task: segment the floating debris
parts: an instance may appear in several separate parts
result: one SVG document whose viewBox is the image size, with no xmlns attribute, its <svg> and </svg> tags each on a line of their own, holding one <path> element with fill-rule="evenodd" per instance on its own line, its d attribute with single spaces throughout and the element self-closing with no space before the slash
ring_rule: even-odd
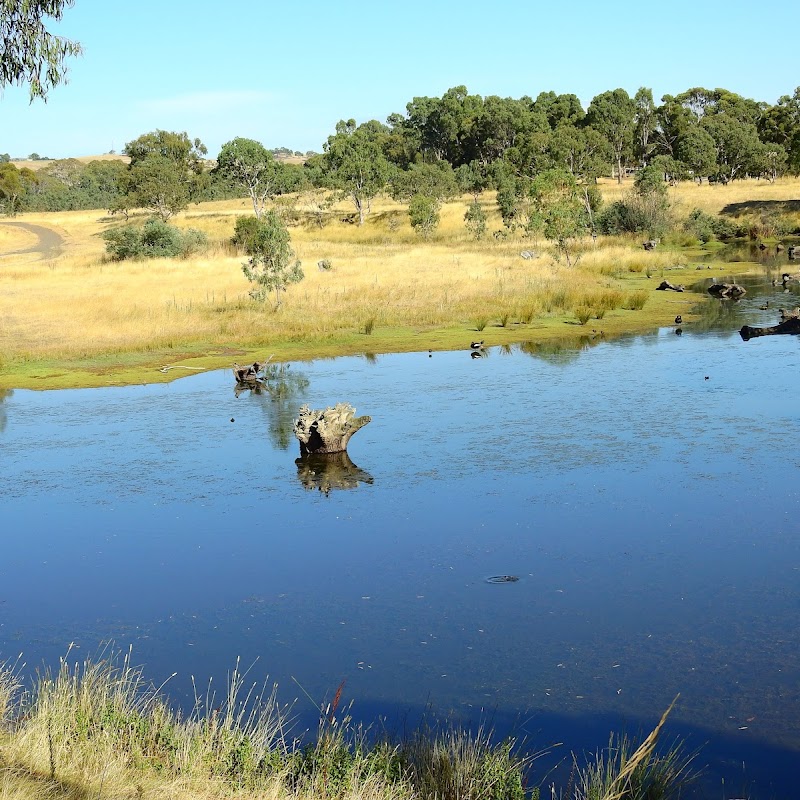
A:
<svg viewBox="0 0 800 800">
<path fill-rule="evenodd" d="M 493 584 L 512 583 L 517 582 L 520 580 L 518 576 L 512 575 L 499 575 L 495 576 L 492 576 L 486 579 L 487 583 Z"/>
</svg>

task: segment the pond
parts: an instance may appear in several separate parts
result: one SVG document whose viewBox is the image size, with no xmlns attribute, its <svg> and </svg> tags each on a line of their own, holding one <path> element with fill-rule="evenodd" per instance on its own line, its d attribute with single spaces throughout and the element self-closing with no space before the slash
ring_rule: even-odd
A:
<svg viewBox="0 0 800 800">
<path fill-rule="evenodd" d="M 800 743 L 800 474 L 794 443 L 800 434 L 797 336 L 774 336 L 743 343 L 735 331 L 743 324 L 775 324 L 777 308 L 798 304 L 764 274 L 739 304 L 708 301 L 699 322 L 612 342 L 595 333 L 579 347 L 522 345 L 488 350 L 485 358 L 472 358 L 467 332 L 464 351 L 339 358 L 276 368 L 265 392 L 236 394 L 230 370 L 191 375 L 167 385 L 52 392 L 12 391 L 0 401 L 0 483 L 3 553 L 0 563 L 0 660 L 23 653 L 29 669 L 56 662 L 74 642 L 71 658 L 96 654 L 104 641 L 128 649 L 156 685 L 177 671 L 166 688 L 177 704 L 191 705 L 191 679 L 223 681 L 239 656 L 253 680 L 277 681 L 282 700 L 294 701 L 298 727 L 315 725 L 316 704 L 331 698 L 342 681 L 354 718 L 401 726 L 427 710 L 524 736 L 536 750 L 561 742 L 533 779 L 570 753 L 602 748 L 610 730 L 649 731 L 675 696 L 681 694 L 667 730 L 699 748 L 710 796 L 793 796 Z M 319 408 L 346 400 L 373 418 L 329 471 L 299 459 L 290 424 L 302 402 Z"/>
</svg>

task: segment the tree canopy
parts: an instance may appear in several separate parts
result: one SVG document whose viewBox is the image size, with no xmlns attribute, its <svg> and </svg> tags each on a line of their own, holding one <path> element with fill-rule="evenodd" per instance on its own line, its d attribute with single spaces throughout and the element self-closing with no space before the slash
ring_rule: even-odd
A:
<svg viewBox="0 0 800 800">
<path fill-rule="evenodd" d="M 0 90 L 9 85 L 28 85 L 31 100 L 38 98 L 45 99 L 50 90 L 65 80 L 66 72 L 66 58 L 80 55 L 82 51 L 80 44 L 51 34 L 45 26 L 45 19 L 61 20 L 65 8 L 73 6 L 74 0 L 0 0 Z"/>
</svg>

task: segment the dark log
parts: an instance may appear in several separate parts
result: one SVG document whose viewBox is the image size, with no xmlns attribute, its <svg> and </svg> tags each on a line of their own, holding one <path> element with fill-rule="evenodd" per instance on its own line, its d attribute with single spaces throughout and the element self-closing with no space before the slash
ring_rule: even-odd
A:
<svg viewBox="0 0 800 800">
<path fill-rule="evenodd" d="M 708 293 L 714 297 L 722 299 L 738 299 L 746 294 L 746 289 L 740 285 L 736 284 L 713 284 L 707 288 Z"/>
<path fill-rule="evenodd" d="M 748 341 L 749 339 L 767 335 L 788 334 L 800 334 L 800 319 L 796 318 L 790 318 L 772 327 L 755 327 L 744 325 L 740 331 L 740 336 L 744 341 Z"/>
<path fill-rule="evenodd" d="M 655 289 L 660 290 L 670 290 L 678 292 L 682 292 L 685 291 L 685 287 L 682 285 L 674 285 L 664 279 L 661 284 Z"/>
<path fill-rule="evenodd" d="M 300 408 L 299 415 L 293 426 L 294 433 L 300 443 L 301 454 L 327 454 L 345 451 L 350 438 L 359 430 L 371 421 L 371 416 L 354 417 L 355 408 L 345 403 L 339 403 L 335 406 L 320 410 L 312 410 L 306 404 Z"/>
</svg>

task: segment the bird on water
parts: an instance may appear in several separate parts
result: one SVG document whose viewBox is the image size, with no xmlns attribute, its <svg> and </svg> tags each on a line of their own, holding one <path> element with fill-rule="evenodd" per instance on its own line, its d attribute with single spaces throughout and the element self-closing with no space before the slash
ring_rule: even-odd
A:
<svg viewBox="0 0 800 800">
<path fill-rule="evenodd" d="M 482 341 L 472 341 L 470 345 L 470 349 L 477 350 L 483 348 L 484 344 L 484 340 L 480 340 Z"/>
</svg>

